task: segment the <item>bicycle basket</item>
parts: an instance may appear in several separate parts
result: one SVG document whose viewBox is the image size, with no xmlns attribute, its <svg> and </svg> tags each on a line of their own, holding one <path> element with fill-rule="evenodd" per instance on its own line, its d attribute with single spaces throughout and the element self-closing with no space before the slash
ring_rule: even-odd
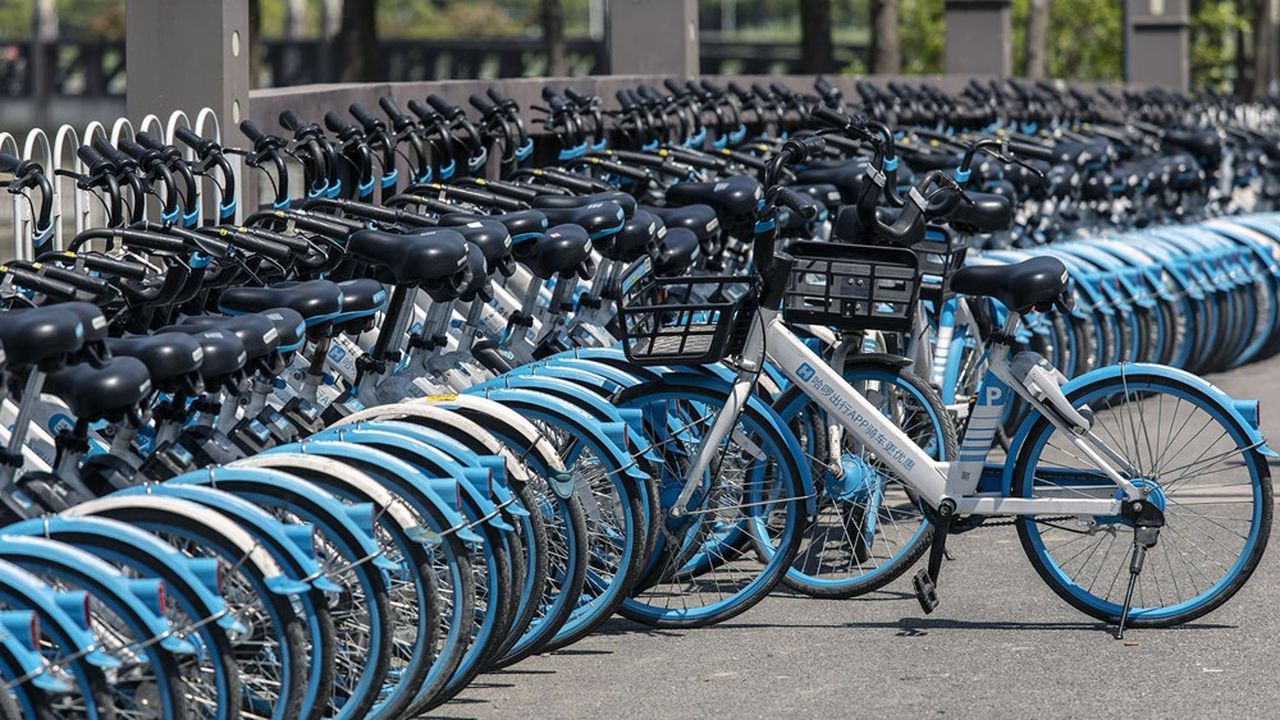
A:
<svg viewBox="0 0 1280 720">
<path fill-rule="evenodd" d="M 931 226 L 926 229 L 925 238 L 910 247 L 917 254 L 919 261 L 919 270 L 922 277 L 920 297 L 937 305 L 955 295 L 950 288 L 951 276 L 963 266 L 968 246 L 967 241 L 954 235 L 945 228 Z"/>
<path fill-rule="evenodd" d="M 717 362 L 730 353 L 735 339 L 741 340 L 744 334 L 742 325 L 751 321 L 755 294 L 752 290 L 753 281 L 742 277 L 708 276 L 659 277 L 654 274 L 647 258 L 632 265 L 625 271 L 617 305 L 623 349 L 628 360 L 638 365 L 683 364 L 708 364 Z"/>
<path fill-rule="evenodd" d="M 920 291 L 919 260 L 913 251 L 903 248 L 811 241 L 799 241 L 788 246 L 787 251 L 795 260 L 784 296 L 783 316 L 790 322 L 829 326 L 842 330 L 910 331 L 914 318 L 914 310 Z"/>
</svg>

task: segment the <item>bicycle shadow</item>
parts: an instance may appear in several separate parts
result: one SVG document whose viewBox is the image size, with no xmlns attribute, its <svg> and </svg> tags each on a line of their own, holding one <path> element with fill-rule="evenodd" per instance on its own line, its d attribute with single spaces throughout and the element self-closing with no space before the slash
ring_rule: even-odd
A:
<svg viewBox="0 0 1280 720">
<path fill-rule="evenodd" d="M 918 637 L 926 635 L 931 631 L 955 630 L 966 631 L 1012 631 L 1019 632 L 1034 631 L 1073 632 L 1088 631 L 1109 633 L 1114 631 L 1114 625 L 1099 622 L 1077 621 L 1073 622 L 1061 621 L 982 621 L 920 617 L 905 617 L 898 620 L 874 621 L 853 621 L 837 623 L 751 623 L 729 622 L 699 630 L 770 629 L 795 628 L 805 629 L 894 630 L 899 637 Z M 1220 623 L 1189 623 L 1161 631 L 1185 631 L 1239 629 L 1236 625 Z"/>
</svg>

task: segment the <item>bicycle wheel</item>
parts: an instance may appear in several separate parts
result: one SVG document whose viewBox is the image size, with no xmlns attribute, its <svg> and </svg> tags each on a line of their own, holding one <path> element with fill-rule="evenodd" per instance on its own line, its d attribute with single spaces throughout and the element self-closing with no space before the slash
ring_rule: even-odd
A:
<svg viewBox="0 0 1280 720">
<path fill-rule="evenodd" d="M 744 612 L 768 594 L 789 568 L 801 539 L 806 512 L 806 494 L 800 449 L 780 432 L 781 420 L 768 417 L 768 406 L 750 405 L 741 413 L 682 516 L 674 519 L 669 513 L 679 495 L 687 467 L 725 402 L 726 391 L 672 378 L 635 386 L 619 395 L 618 405 L 642 409 L 651 420 L 654 443 L 663 458 L 658 481 L 663 510 L 658 573 L 650 573 L 651 583 L 637 588 L 619 610 L 626 617 L 655 627 L 695 627 L 720 622 Z M 749 540 L 748 552 L 737 553 L 732 537 L 739 532 Z M 697 573 L 684 572 L 698 554 L 710 555 Z M 674 419 L 674 428 L 664 424 Z"/>
<path fill-rule="evenodd" d="M 784 580 L 789 587 L 813 597 L 850 598 L 883 586 L 907 570 L 929 546 L 933 531 L 918 500 L 865 445 L 842 430 L 841 447 L 835 451 L 829 445 L 828 421 L 801 388 L 792 387 L 776 407 L 806 449 L 817 493 L 817 514 L 807 528 L 796 556 Z M 852 357 L 843 377 L 937 461 L 954 459 L 957 451 L 956 430 L 934 389 L 917 376 L 895 365 Z"/>
<path fill-rule="evenodd" d="M 1118 374 L 1077 387 L 1067 394 L 1075 407 L 1090 406 L 1094 412 L 1093 432 L 1137 470 L 1132 478 L 1164 512 L 1166 524 L 1160 531 L 1158 544 L 1148 552 L 1129 619 L 1132 626 L 1159 627 L 1187 622 L 1225 603 L 1247 581 L 1265 550 L 1271 522 L 1272 494 L 1268 465 L 1243 426 L 1200 387 L 1156 367 L 1123 366 Z M 1126 522 L 1115 516 L 1087 518 L 1028 517 L 1019 519 L 1018 530 L 1024 550 L 1039 574 L 1059 596 L 1084 613 L 1112 623 L 1118 620 L 1127 580 L 1131 543 Z M 1116 497 L 1116 487 L 1084 460 L 1058 429 L 1041 416 L 1033 422 L 1017 455 L 1012 492 L 1019 497 Z"/>
</svg>

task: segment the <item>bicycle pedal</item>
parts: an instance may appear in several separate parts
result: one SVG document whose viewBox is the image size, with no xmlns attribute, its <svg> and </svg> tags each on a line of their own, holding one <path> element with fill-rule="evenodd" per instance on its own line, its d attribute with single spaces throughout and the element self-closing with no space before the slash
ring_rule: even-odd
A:
<svg viewBox="0 0 1280 720">
<path fill-rule="evenodd" d="M 913 585 L 917 599 L 926 615 L 932 613 L 939 603 L 936 585 L 926 569 L 921 568 L 912 579 Z"/>
</svg>

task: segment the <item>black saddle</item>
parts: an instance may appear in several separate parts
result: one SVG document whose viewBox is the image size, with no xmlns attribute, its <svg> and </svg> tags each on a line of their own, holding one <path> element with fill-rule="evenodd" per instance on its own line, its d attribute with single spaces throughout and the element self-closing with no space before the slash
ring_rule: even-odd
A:
<svg viewBox="0 0 1280 720">
<path fill-rule="evenodd" d="M 692 204 L 679 207 L 656 207 L 646 206 L 642 209 L 652 213 L 662 220 L 669 231 L 678 227 L 692 231 L 698 238 L 704 253 L 713 253 L 719 249 L 721 236 L 721 227 L 719 219 L 714 208 L 703 204 Z"/>
<path fill-rule="evenodd" d="M 1064 309 L 1070 307 L 1070 284 L 1067 268 L 1059 259 L 1048 256 L 1040 256 L 1011 265 L 969 266 L 958 270 L 951 278 L 951 288 L 961 294 L 994 298 L 1011 310 L 1022 314 L 1034 308 L 1043 311 L 1057 304 Z"/>
<path fill-rule="evenodd" d="M 654 270 L 657 275 L 666 276 L 675 276 L 683 274 L 689 270 L 699 257 L 700 243 L 695 234 L 684 228 L 669 228 L 654 264 Z"/>
<path fill-rule="evenodd" d="M 622 208 L 626 219 L 630 219 L 637 209 L 636 200 L 632 196 L 620 191 L 610 191 L 583 195 L 540 195 L 532 201 L 532 207 L 536 209 L 562 209 L 584 207 L 597 202 L 611 202 Z"/>
<path fill-rule="evenodd" d="M 695 204 L 708 205 L 715 209 L 722 222 L 739 221 L 750 217 L 763 196 L 762 188 L 755 178 L 743 174 L 716 181 L 704 182 L 679 182 L 666 189 L 665 196 L 668 205 L 677 206 Z"/>
<path fill-rule="evenodd" d="M 107 344 L 114 357 L 127 357 L 137 359 L 145 365 L 151 380 L 157 388 L 167 391 L 171 384 L 198 372 L 204 355 L 199 342 L 190 335 L 170 332 L 151 335 L 139 335 L 108 339 Z"/>
<path fill-rule="evenodd" d="M 99 307 L 89 302 L 66 302 L 56 306 L 73 313 L 80 319 L 84 331 L 83 346 L 70 362 L 75 363 L 88 362 L 96 367 L 104 367 L 111 357 L 104 342 L 108 334 L 108 322 Z"/>
<path fill-rule="evenodd" d="M 65 305 L 34 308 L 6 310 L 0 313 L 0 346 L 6 351 L 8 367 L 12 368 L 39 365 L 44 369 L 50 369 L 50 365 L 77 351 L 83 346 L 85 334 L 83 324 L 78 314 L 65 309 Z"/>
<path fill-rule="evenodd" d="M 625 224 L 625 213 L 622 207 L 612 201 L 597 201 L 591 203 L 563 208 L 544 207 L 539 209 L 546 217 L 549 223 L 554 226 L 570 224 L 582 226 L 592 240 L 619 232 Z"/>
<path fill-rule="evenodd" d="M 519 248 L 520 253 L 517 257 L 535 276 L 545 279 L 555 276 L 568 277 L 576 274 L 585 279 L 591 275 L 591 265 L 590 261 L 593 244 L 585 228 L 575 224 L 555 226 L 549 229 L 544 237 L 534 242 L 526 243 Z"/>
<path fill-rule="evenodd" d="M 843 196 L 836 185 L 829 183 L 809 183 L 805 184 L 796 184 L 789 186 L 791 190 L 804 194 L 820 203 L 830 211 L 838 210 L 844 203 Z"/>
<path fill-rule="evenodd" d="M 280 307 L 290 308 L 302 315 L 309 327 L 331 322 L 344 310 L 342 302 L 343 294 L 337 284 L 326 280 L 310 280 L 301 282 L 281 282 L 268 287 L 234 287 L 223 290 L 218 301 L 218 309 L 222 312 L 235 315 L 261 312 L 268 309 Z"/>
<path fill-rule="evenodd" d="M 502 223 L 490 220 L 475 220 L 462 225 L 455 226 L 454 229 L 464 236 L 466 240 L 478 249 L 486 262 L 478 268 L 482 276 L 494 272 L 499 272 L 508 277 L 514 270 L 514 262 L 510 256 L 512 245 L 512 235 Z M 477 270 L 473 265 L 472 271 Z"/>
<path fill-rule="evenodd" d="M 372 265 L 394 285 L 428 285 L 445 282 L 467 271 L 467 243 L 463 236 L 452 229 L 439 229 L 402 234 L 369 229 L 353 233 L 346 248 L 353 256 Z"/>
<path fill-rule="evenodd" d="M 438 221 L 441 227 L 452 227 L 479 220 L 487 220 L 500 222 L 505 226 L 512 237 L 512 242 L 517 243 L 534 238 L 542 234 L 548 226 L 547 216 L 538 210 L 523 210 L 499 215 L 486 215 L 474 213 L 454 212 L 444 214 L 439 217 Z"/>
<path fill-rule="evenodd" d="M 492 298 L 489 275 L 486 269 L 487 262 L 483 254 L 473 247 L 468 257 L 468 261 L 470 268 L 470 282 L 464 287 L 457 290 L 455 298 L 468 302 L 474 301 L 478 295 L 485 303 Z"/>
<path fill-rule="evenodd" d="M 152 390 L 147 365 L 138 359 L 129 357 L 114 358 L 101 369 L 85 364 L 71 366 L 49 375 L 44 386 L 44 391 L 61 398 L 76 417 L 81 420 L 114 419 L 144 400 Z"/>
<path fill-rule="evenodd" d="M 305 343 L 307 329 L 305 320 L 300 313 L 290 308 L 279 307 L 266 310 L 258 314 L 270 320 L 273 324 L 279 336 L 278 352 L 285 353 L 297 350 Z"/>
<path fill-rule="evenodd" d="M 1009 228 L 1013 220 L 1012 204 L 1009 197 L 997 194 L 970 192 L 965 194 L 973 201 L 972 205 L 961 201 L 945 218 L 947 222 L 960 232 L 969 234 L 998 232 Z"/>
<path fill-rule="evenodd" d="M 370 278 L 360 278 L 337 283 L 342 293 L 342 311 L 336 319 L 334 323 L 343 323 L 372 317 L 385 306 L 388 295 L 382 283 Z"/>
<path fill-rule="evenodd" d="M 236 388 L 248 359 L 244 344 L 233 331 L 217 328 L 206 328 L 190 325 L 183 325 L 162 329 L 161 332 L 170 331 L 190 334 L 200 345 L 203 356 L 198 372 L 206 386 L 214 389 L 222 387 L 224 383 L 230 388 Z"/>
<path fill-rule="evenodd" d="M 796 183 L 800 185 L 820 184 L 833 186 L 838 190 L 844 202 L 852 202 L 859 196 L 861 185 L 865 178 L 865 174 L 868 163 L 866 160 L 845 160 L 811 165 L 796 173 Z"/>
<path fill-rule="evenodd" d="M 211 329 L 219 329 L 231 332 L 241 341 L 248 363 L 267 357 L 279 349 L 281 337 L 273 321 L 269 318 L 260 314 L 233 316 L 198 316 L 185 319 L 182 324 L 163 329 L 169 331 L 196 333 Z"/>
<path fill-rule="evenodd" d="M 602 239 L 594 243 L 596 249 L 607 259 L 625 263 L 629 263 L 646 255 L 652 255 L 659 249 L 662 237 L 666 234 L 665 225 L 654 215 L 644 210 L 638 210 L 627 222 L 622 231 L 611 237 Z"/>
</svg>

